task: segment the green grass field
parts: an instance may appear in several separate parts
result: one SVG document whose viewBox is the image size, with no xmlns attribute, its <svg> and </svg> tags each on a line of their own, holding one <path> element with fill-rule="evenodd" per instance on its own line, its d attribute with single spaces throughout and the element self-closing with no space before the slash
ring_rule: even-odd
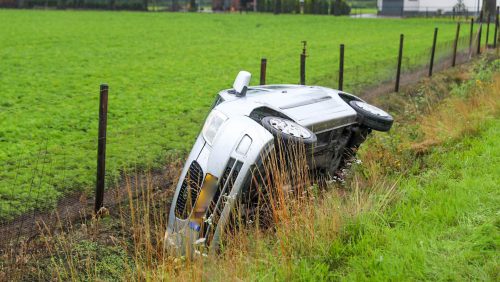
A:
<svg viewBox="0 0 500 282">
<path fill-rule="evenodd" d="M 260 57 L 268 58 L 268 83 L 297 83 L 301 40 L 308 40 L 307 83 L 333 87 L 337 86 L 338 48 L 340 43 L 346 44 L 345 90 L 356 90 L 394 75 L 399 35 L 405 33 L 405 57 L 427 59 L 427 50 L 431 45 L 434 26 L 440 28 L 438 42 L 453 40 L 456 25 L 449 21 L 413 19 L 352 19 L 348 17 L 275 15 L 137 13 L 133 12 L 32 11 L 0 10 L 0 140 L 0 218 L 24 212 L 33 208 L 51 205 L 64 192 L 77 189 L 92 189 L 95 167 L 99 83 L 107 82 L 110 87 L 107 173 L 110 179 L 116 177 L 121 169 L 128 166 L 156 167 L 165 162 L 165 156 L 188 151 L 218 90 L 230 87 L 237 72 L 243 68 L 254 73 L 253 84 L 257 83 Z"/>
</svg>

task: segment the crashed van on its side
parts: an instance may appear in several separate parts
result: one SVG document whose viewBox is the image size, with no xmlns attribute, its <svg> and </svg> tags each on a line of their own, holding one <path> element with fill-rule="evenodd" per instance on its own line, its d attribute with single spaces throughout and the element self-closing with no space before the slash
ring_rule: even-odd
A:
<svg viewBox="0 0 500 282">
<path fill-rule="evenodd" d="M 340 169 L 346 158 L 352 156 L 356 150 L 372 130 L 389 131 L 393 123 L 393 119 L 389 114 L 353 95 L 333 89 L 317 86 L 291 85 L 271 85 L 249 86 L 251 74 L 241 70 L 231 88 L 220 92 L 187 159 L 176 188 L 170 212 L 166 234 L 166 247 L 181 255 L 194 250 L 200 245 L 213 252 L 220 245 L 220 237 L 228 221 L 229 216 L 240 196 L 249 186 L 256 166 L 275 146 L 277 137 L 302 143 L 311 148 L 310 154 L 312 169 L 322 170 L 333 176 Z"/>
</svg>

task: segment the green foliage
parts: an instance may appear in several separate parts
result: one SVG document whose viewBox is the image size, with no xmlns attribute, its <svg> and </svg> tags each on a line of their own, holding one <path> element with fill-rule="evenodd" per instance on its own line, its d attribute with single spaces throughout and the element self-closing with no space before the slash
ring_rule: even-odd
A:
<svg viewBox="0 0 500 282">
<path fill-rule="evenodd" d="M 373 9 L 377 8 L 377 0 L 346 0 L 346 1 L 351 7 L 356 8 L 366 8 Z"/>
<path fill-rule="evenodd" d="M 404 181 L 401 188 L 406 196 L 402 202 L 398 204 L 386 214 L 378 214 L 370 217 L 365 226 L 367 236 L 361 236 L 359 240 L 345 244 L 342 248 L 348 250 L 349 255 L 344 257 L 347 263 L 345 278 L 349 280 L 400 280 L 409 278 L 419 280 L 496 280 L 496 271 L 499 262 L 498 253 L 499 231 L 498 220 L 495 220 L 495 208 L 498 204 L 498 195 L 497 188 L 500 151 L 498 130 L 500 130 L 500 121 L 490 122 L 490 127 L 480 138 L 464 140 L 469 144 L 467 150 L 458 145 L 451 153 L 435 155 L 438 159 L 423 176 L 416 176 Z"/>
<path fill-rule="evenodd" d="M 307 83 L 333 87 L 337 86 L 338 47 L 341 42 L 346 44 L 345 90 L 354 92 L 363 86 L 376 83 L 395 74 L 395 68 L 386 61 L 395 61 L 400 33 L 405 33 L 405 55 L 410 57 L 425 53 L 430 44 L 434 26 L 440 27 L 440 41 L 452 40 L 455 29 L 454 22 L 428 20 L 359 19 L 284 15 L 186 14 L 112 12 L 38 11 L 0 10 L 0 62 L 0 164 L 0 218 L 17 214 L 43 206 L 53 206 L 59 197 L 72 190 L 92 191 L 95 176 L 98 97 L 99 84 L 106 81 L 110 87 L 108 127 L 107 177 L 110 182 L 120 177 L 120 171 L 128 168 L 157 168 L 171 155 L 183 155 L 188 151 L 217 92 L 230 87 L 237 71 L 244 69 L 258 75 L 260 57 L 268 57 L 268 83 L 297 83 L 299 79 L 298 66 L 302 40 L 308 40 Z M 379 62 L 378 68 L 371 67 L 373 62 Z"/>
<path fill-rule="evenodd" d="M 300 13 L 300 4 L 299 0 L 281 0 L 281 12 L 284 13 Z"/>
<path fill-rule="evenodd" d="M 97 9 L 129 10 L 146 10 L 145 6 L 145 2 L 142 0 L 25 0 L 20 2 L 22 8 L 52 7 L 62 8 L 67 9 L 74 8 Z"/>
<path fill-rule="evenodd" d="M 93 241 L 83 239 L 77 242 L 70 243 L 65 241 L 55 246 L 54 252 L 51 257 L 45 257 L 36 263 L 40 271 L 36 274 L 29 274 L 27 278 L 32 275 L 31 279 L 48 281 L 53 280 L 57 277 L 60 280 L 74 280 L 76 272 L 80 281 L 94 281 L 97 279 L 100 281 L 121 281 L 126 273 L 133 271 L 133 267 L 131 259 L 124 249 L 119 246 L 112 246 Z"/>
<path fill-rule="evenodd" d="M 304 3 L 304 13 L 309 14 L 328 14 L 329 7 L 328 2 L 329 1 L 323 0 L 305 0 Z"/>
<path fill-rule="evenodd" d="M 335 0 L 333 1 L 332 2 L 332 6 L 330 12 L 333 15 L 349 15 L 351 11 L 351 7 L 343 0 Z"/>
</svg>

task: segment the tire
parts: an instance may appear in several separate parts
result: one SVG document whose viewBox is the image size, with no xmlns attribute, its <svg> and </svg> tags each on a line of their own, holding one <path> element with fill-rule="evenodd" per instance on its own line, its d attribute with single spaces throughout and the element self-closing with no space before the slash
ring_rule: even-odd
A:
<svg viewBox="0 0 500 282">
<path fill-rule="evenodd" d="M 268 116 L 263 118 L 261 122 L 263 126 L 276 137 L 281 139 L 286 143 L 292 142 L 295 143 L 303 143 L 307 147 L 313 146 L 316 143 L 317 139 L 316 135 L 310 130 L 288 119 L 277 117 L 272 116 Z M 280 123 L 285 125 L 287 129 L 293 129 L 290 131 L 285 131 L 278 129 Z"/>
<path fill-rule="evenodd" d="M 356 101 L 365 102 L 365 101 L 358 97 L 348 93 L 342 92 L 341 91 L 338 95 L 347 103 L 351 102 L 352 101 Z"/>
<path fill-rule="evenodd" d="M 363 125 L 368 127 L 374 130 L 385 132 L 390 130 L 392 126 L 393 122 L 393 117 L 386 112 L 370 104 L 363 102 L 354 100 L 349 102 L 349 105 L 357 112 L 358 116 L 358 122 Z"/>
</svg>

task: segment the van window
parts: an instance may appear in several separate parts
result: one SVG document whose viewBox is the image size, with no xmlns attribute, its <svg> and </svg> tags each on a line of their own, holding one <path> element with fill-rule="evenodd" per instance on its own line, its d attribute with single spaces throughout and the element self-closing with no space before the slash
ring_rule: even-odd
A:
<svg viewBox="0 0 500 282">
<path fill-rule="evenodd" d="M 218 94 L 213 104 L 212 105 L 211 109 L 215 108 L 218 105 L 223 102 L 224 102 L 224 99 L 219 95 Z"/>
</svg>

